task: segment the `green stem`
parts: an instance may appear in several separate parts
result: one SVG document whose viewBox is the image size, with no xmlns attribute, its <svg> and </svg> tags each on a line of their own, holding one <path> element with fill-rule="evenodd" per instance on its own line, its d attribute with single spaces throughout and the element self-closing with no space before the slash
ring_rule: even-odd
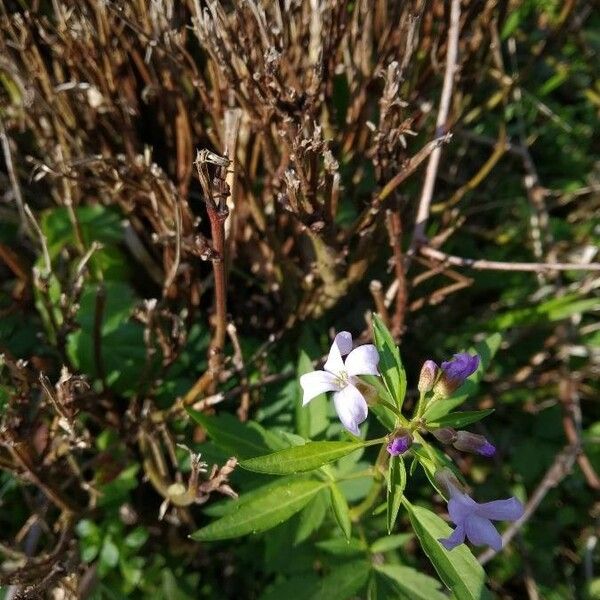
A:
<svg viewBox="0 0 600 600">
<path fill-rule="evenodd" d="M 384 475 L 386 464 L 389 458 L 386 445 L 384 443 L 381 448 L 376 462 L 373 468 L 374 472 L 374 482 L 368 494 L 362 502 L 350 510 L 350 517 L 353 522 L 357 522 L 375 503 L 380 494 L 382 488 L 385 481 Z"/>
<path fill-rule="evenodd" d="M 416 410 L 414 415 L 413 420 L 419 420 L 422 416 L 425 410 L 426 405 L 425 400 L 426 393 L 422 392 L 421 391 L 420 395 Z"/>
</svg>

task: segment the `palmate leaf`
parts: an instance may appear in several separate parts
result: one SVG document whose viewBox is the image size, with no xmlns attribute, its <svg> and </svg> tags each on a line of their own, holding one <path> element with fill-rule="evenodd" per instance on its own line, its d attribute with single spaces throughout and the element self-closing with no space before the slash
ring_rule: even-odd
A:
<svg viewBox="0 0 600 600">
<path fill-rule="evenodd" d="M 245 469 L 256 472 L 279 475 L 291 474 L 313 470 L 342 457 L 365 446 L 365 441 L 336 442 L 332 441 L 324 441 L 320 442 L 309 442 L 303 445 L 284 449 L 274 453 L 249 459 L 240 462 L 240 466 Z"/>
<path fill-rule="evenodd" d="M 483 569 L 466 545 L 462 545 L 448 552 L 437 539 L 446 537 L 451 533 L 451 529 L 442 519 L 426 508 L 412 505 L 405 499 L 404 503 L 408 511 L 412 526 L 424 551 L 444 583 L 455 595 L 458 600 L 487 600 L 492 597 L 485 585 L 485 573 Z"/>
<path fill-rule="evenodd" d="M 318 492 L 328 484 L 318 481 L 305 479 L 288 482 L 283 482 L 279 485 L 270 486 L 262 493 L 255 493 L 252 499 L 248 501 L 241 500 L 239 507 L 223 517 L 196 531 L 190 537 L 197 541 L 213 541 L 234 538 L 251 533 L 255 534 L 272 528 L 284 522 L 305 507 Z"/>
<path fill-rule="evenodd" d="M 379 316 L 374 314 L 372 318 L 372 322 L 374 341 L 380 357 L 379 368 L 381 374 L 384 382 L 396 406 L 401 409 L 405 396 L 407 383 L 405 371 L 400 356 L 398 348 L 394 340 L 389 331 Z"/>
</svg>

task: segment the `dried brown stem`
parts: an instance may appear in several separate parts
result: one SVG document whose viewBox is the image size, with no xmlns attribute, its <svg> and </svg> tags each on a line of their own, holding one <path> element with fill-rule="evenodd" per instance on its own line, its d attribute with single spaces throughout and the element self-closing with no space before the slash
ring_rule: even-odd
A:
<svg viewBox="0 0 600 600">
<path fill-rule="evenodd" d="M 402 248 L 402 219 L 399 210 L 394 210 L 387 213 L 387 223 L 388 233 L 393 254 L 394 270 L 397 282 L 396 301 L 394 315 L 392 321 L 392 332 L 395 338 L 400 336 L 404 330 L 407 300 L 408 295 L 403 253 Z"/>
<path fill-rule="evenodd" d="M 493 261 L 482 259 L 473 259 L 460 257 L 444 253 L 429 246 L 422 246 L 419 250 L 422 255 L 430 259 L 450 265 L 480 270 L 519 271 L 531 272 L 566 271 L 576 270 L 581 271 L 600 271 L 600 263 L 590 263 L 586 264 L 574 263 L 545 263 Z"/>
<path fill-rule="evenodd" d="M 450 24 L 448 33 L 447 52 L 444 79 L 436 123 L 436 136 L 443 136 L 451 101 L 454 78 L 457 67 L 458 47 L 458 42 L 460 26 L 460 0 L 452 0 L 450 12 Z M 419 202 L 411 245 L 410 254 L 425 238 L 425 232 L 428 219 L 433 192 L 441 155 L 441 147 L 437 146 L 431 153 Z"/>
</svg>

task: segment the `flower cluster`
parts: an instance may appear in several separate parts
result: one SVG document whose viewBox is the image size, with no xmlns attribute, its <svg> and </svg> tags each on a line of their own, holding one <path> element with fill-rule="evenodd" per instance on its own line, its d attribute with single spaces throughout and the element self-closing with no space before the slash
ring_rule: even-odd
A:
<svg viewBox="0 0 600 600">
<path fill-rule="evenodd" d="M 421 433 L 430 433 L 443 444 L 452 446 L 458 450 L 475 453 L 485 457 L 492 457 L 497 449 L 483 436 L 465 431 L 457 431 L 450 427 L 429 428 L 426 422 L 426 411 L 436 403 L 442 402 L 463 384 L 466 379 L 478 369 L 480 362 L 478 354 L 459 353 L 439 366 L 432 360 L 427 360 L 422 367 L 417 387 L 420 394 L 420 399 L 413 418 L 410 422 L 397 411 L 397 427 L 385 439 L 388 456 L 395 457 L 411 452 L 415 439 L 422 440 Z M 355 436 L 360 436 L 359 425 L 365 421 L 368 415 L 368 405 L 376 391 L 359 377 L 365 375 L 378 376 L 379 355 L 376 347 L 371 343 L 353 348 L 352 337 L 349 332 L 343 331 L 336 335 L 322 370 L 317 370 L 301 375 L 300 382 L 303 392 L 303 406 L 324 392 L 333 392 L 333 400 L 336 412 L 344 427 Z M 474 545 L 487 545 L 497 551 L 501 549 L 502 543 L 500 535 L 492 524 L 492 520 L 517 520 L 523 515 L 523 505 L 515 497 L 479 504 L 468 495 L 451 471 L 441 465 L 435 477 L 447 493 L 449 518 L 456 526 L 451 536 L 438 540 L 449 550 L 463 543 L 466 537 Z"/>
</svg>

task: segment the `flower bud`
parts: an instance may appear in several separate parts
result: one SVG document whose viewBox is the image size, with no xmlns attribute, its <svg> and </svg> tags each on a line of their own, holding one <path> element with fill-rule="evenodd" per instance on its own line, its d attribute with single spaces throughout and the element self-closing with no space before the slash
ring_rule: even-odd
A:
<svg viewBox="0 0 600 600">
<path fill-rule="evenodd" d="M 403 430 L 405 431 L 397 432 L 401 434 L 395 437 L 387 446 L 388 453 L 392 456 L 397 456 L 403 454 L 408 451 L 408 450 L 412 444 L 413 440 L 411 433 L 407 430 Z"/>
<path fill-rule="evenodd" d="M 464 431 L 458 431 L 456 435 L 456 439 L 453 443 L 454 447 L 459 450 L 479 454 L 486 457 L 491 457 L 495 454 L 496 450 L 495 446 L 488 441 L 484 436 Z"/>
<path fill-rule="evenodd" d="M 465 492 L 464 487 L 459 481 L 453 472 L 448 468 L 445 467 L 435 472 L 434 477 L 436 481 L 442 489 L 446 490 L 450 494 L 456 491 L 464 493 Z"/>
<path fill-rule="evenodd" d="M 437 378 L 439 371 L 438 365 L 433 360 L 426 360 L 422 367 L 418 383 L 418 389 L 420 393 L 427 393 L 432 389 Z"/>
<path fill-rule="evenodd" d="M 432 431 L 433 436 L 439 441 L 443 444 L 451 444 L 455 442 L 457 438 L 457 433 L 455 429 L 449 428 L 442 428 Z"/>
<path fill-rule="evenodd" d="M 434 388 L 435 392 L 442 396 L 450 396 L 457 388 L 461 386 L 465 379 L 475 372 L 479 365 L 480 360 L 477 354 L 472 356 L 467 353 L 460 353 L 454 355 L 450 361 L 446 361 L 441 364 L 442 373 Z"/>
</svg>

